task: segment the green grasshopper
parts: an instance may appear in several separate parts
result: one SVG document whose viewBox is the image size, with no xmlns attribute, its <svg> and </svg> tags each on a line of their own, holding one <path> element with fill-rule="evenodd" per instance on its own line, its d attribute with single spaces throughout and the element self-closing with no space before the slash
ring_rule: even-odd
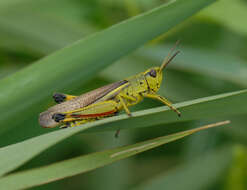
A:
<svg viewBox="0 0 247 190">
<path fill-rule="evenodd" d="M 128 107 L 134 105 L 138 103 L 145 98 L 150 98 L 155 99 L 160 101 L 166 105 L 180 116 L 182 114 L 174 107 L 173 107 L 171 102 L 165 98 L 157 94 L 161 84 L 163 76 L 162 72 L 166 67 L 179 52 L 180 51 L 176 51 L 172 56 L 170 52 L 165 59 L 160 67 L 154 67 L 147 70 L 124 80 L 107 85 L 84 94 L 78 96 L 66 95 L 68 94 L 55 93 L 53 96 L 54 99 L 58 104 L 49 108 L 47 111 L 41 113 L 39 117 L 39 122 L 41 126 L 49 128 L 55 127 L 59 125 L 63 127 L 71 127 L 79 125 L 117 114 L 119 111 L 124 110 L 131 117 L 131 113 Z"/>
</svg>

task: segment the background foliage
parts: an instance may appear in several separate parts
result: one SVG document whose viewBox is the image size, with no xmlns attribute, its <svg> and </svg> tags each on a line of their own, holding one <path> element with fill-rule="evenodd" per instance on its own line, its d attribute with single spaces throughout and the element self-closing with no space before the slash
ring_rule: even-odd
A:
<svg viewBox="0 0 247 190">
<path fill-rule="evenodd" d="M 164 0 L 55 0 L 51 1 L 45 0 L 1 0 L 0 5 L 0 115 L 0 176 L 0 188 L 18 181 L 25 187 L 41 178 L 45 181 L 34 184 L 48 183 L 49 179 L 42 178 L 60 166 L 66 168 L 66 163 L 84 164 L 93 168 L 98 166 L 90 161 L 93 152 L 98 152 L 110 149 L 121 151 L 117 147 L 130 144 L 135 147 L 135 143 L 185 130 L 212 122 L 230 119 L 232 123 L 230 127 L 209 130 L 186 138 L 89 172 L 36 187 L 31 189 L 185 189 L 216 189 L 239 190 L 246 189 L 246 139 L 247 135 L 246 126 L 247 67 L 246 63 L 247 33 L 246 18 L 247 0 L 222 0 L 207 6 L 214 0 L 174 0 L 167 8 Z M 181 41 L 179 48 L 181 52 L 165 72 L 165 78 L 159 93 L 178 104 L 182 112 L 182 118 L 178 119 L 176 115 L 157 102 L 148 100 L 130 109 L 135 112 L 133 119 L 122 115 L 75 129 L 63 130 L 52 130 L 41 128 L 37 123 L 38 114 L 53 104 L 51 96 L 56 91 L 73 94 L 79 94 L 98 87 L 124 78 L 142 71 L 154 65 L 159 65 L 164 57 L 177 40 Z M 113 138 L 114 131 L 119 128 L 123 128 L 118 139 Z M 80 157 L 87 154 L 90 158 L 88 163 L 81 162 Z M 106 161 L 96 153 L 96 163 Z M 108 27 L 124 21 L 119 25 L 110 28 Z M 76 167 L 65 170 L 73 172 Z M 193 16 L 181 23 L 186 17 Z M 8 187 L 13 190 L 16 185 Z M 65 160 L 69 162 L 58 162 Z M 202 11 L 196 12 L 205 7 Z M 15 175 L 18 171 L 20 175 Z"/>
</svg>

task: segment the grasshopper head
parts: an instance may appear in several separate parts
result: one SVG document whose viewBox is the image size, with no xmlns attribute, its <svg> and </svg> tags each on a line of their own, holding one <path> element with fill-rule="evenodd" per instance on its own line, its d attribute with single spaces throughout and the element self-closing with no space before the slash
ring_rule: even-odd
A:
<svg viewBox="0 0 247 190">
<path fill-rule="evenodd" d="M 161 71 L 160 73 L 160 67 L 155 67 L 151 68 L 144 72 L 144 77 L 145 75 L 146 80 L 151 91 L 156 92 L 160 87 L 162 80 L 163 75 Z"/>
<path fill-rule="evenodd" d="M 171 57 L 167 56 L 160 67 L 155 67 L 151 68 L 144 72 L 144 75 L 151 91 L 156 92 L 159 90 L 162 81 L 163 75 L 163 71 L 166 67 L 179 52 L 180 51 L 176 51 Z"/>
</svg>

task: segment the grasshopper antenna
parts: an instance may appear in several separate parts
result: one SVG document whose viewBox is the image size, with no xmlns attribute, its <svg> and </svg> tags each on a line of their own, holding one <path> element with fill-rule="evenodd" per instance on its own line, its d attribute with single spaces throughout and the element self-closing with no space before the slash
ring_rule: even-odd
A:
<svg viewBox="0 0 247 190">
<path fill-rule="evenodd" d="M 162 70 L 166 68 L 168 64 L 172 61 L 177 54 L 181 52 L 179 50 L 177 51 L 172 55 L 172 53 L 173 53 L 175 49 L 178 45 L 180 42 L 178 39 L 175 44 L 172 48 L 168 54 L 165 58 L 160 68 L 160 72 L 162 72 Z"/>
</svg>

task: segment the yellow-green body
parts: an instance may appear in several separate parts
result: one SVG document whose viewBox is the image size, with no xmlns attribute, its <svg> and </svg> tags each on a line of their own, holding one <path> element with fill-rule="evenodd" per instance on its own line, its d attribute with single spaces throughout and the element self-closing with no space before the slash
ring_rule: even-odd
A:
<svg viewBox="0 0 247 190">
<path fill-rule="evenodd" d="M 118 103 L 117 105 L 117 109 L 120 110 L 125 109 L 123 105 L 126 105 L 126 107 L 132 106 L 142 101 L 146 94 L 149 94 L 156 93 L 160 86 L 162 79 L 162 75 L 159 76 L 159 79 L 155 80 L 150 80 L 148 75 L 147 77 L 146 73 L 148 72 L 143 72 L 128 78 L 124 80 L 129 82 L 127 82 L 124 87 L 119 87 L 114 90 L 105 97 L 107 99 L 113 94 L 117 91 L 119 91 L 119 93 L 118 94 L 114 96 L 113 100 Z M 160 68 L 158 67 L 154 68 L 152 68 L 149 70 Z M 123 100 L 124 104 L 121 102 Z"/>
<path fill-rule="evenodd" d="M 149 98 L 156 99 L 162 102 L 180 115 L 180 112 L 175 108 L 172 105 L 167 99 L 157 94 L 157 92 L 159 89 L 162 81 L 163 75 L 162 71 L 171 60 L 175 57 L 178 52 L 176 52 L 170 59 L 166 59 L 163 64 L 159 67 L 154 67 L 147 70 L 138 74 L 121 81 L 104 86 L 100 88 L 87 93 L 80 96 L 74 96 L 62 94 L 57 94 L 64 97 L 64 101 L 60 104 L 58 104 L 50 108 L 46 111 L 40 114 L 39 123 L 44 127 L 54 127 L 58 125 L 74 126 L 85 123 L 97 120 L 103 118 L 111 116 L 124 109 L 128 115 L 131 116 L 131 114 L 128 107 L 136 104 L 143 100 L 144 97 Z"/>
</svg>

